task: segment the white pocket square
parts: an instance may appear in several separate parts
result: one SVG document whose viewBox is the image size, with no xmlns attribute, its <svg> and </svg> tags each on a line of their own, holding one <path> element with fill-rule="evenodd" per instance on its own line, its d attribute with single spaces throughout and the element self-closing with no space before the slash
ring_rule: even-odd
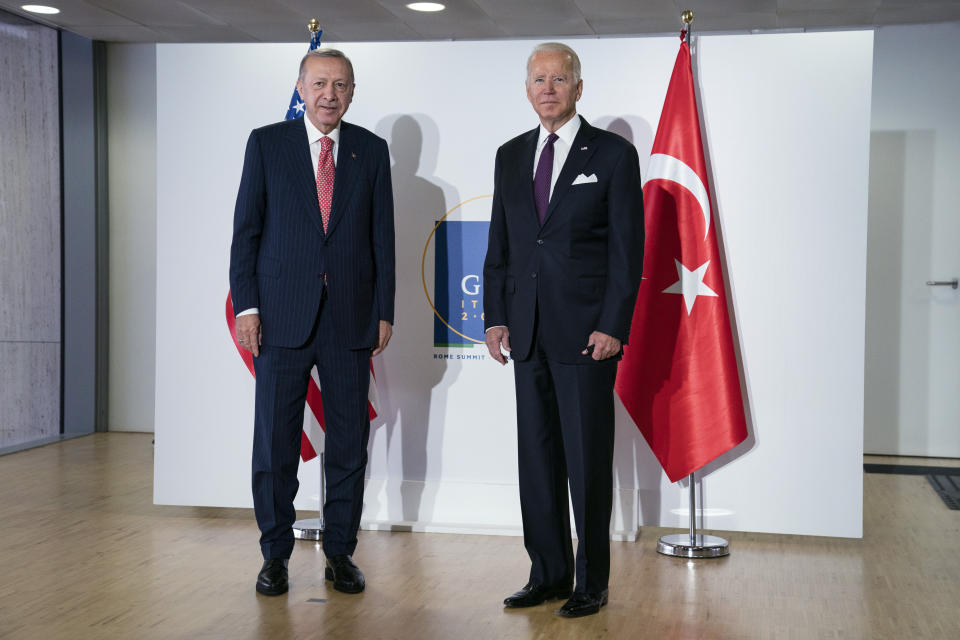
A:
<svg viewBox="0 0 960 640">
<path fill-rule="evenodd" d="M 594 174 L 587 176 L 581 173 L 575 179 L 572 183 L 572 186 L 582 184 L 595 183 L 598 181 L 596 175 Z"/>
</svg>

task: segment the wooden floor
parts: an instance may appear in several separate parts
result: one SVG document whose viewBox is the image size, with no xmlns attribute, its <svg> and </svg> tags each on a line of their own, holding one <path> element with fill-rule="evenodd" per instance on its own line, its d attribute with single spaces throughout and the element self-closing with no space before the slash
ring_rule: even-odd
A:
<svg viewBox="0 0 960 640">
<path fill-rule="evenodd" d="M 613 543 L 610 605 L 598 615 L 576 620 L 559 619 L 548 605 L 525 610 L 504 611 L 500 601 L 523 583 L 529 565 L 520 538 L 445 534 L 362 532 L 356 560 L 365 571 L 369 588 L 359 596 L 339 594 L 323 583 L 323 555 L 314 543 L 299 541 L 290 565 L 292 590 L 286 596 L 267 598 L 254 594 L 254 580 L 261 561 L 252 511 L 152 506 L 152 440 L 150 434 L 100 434 L 0 457 L 0 638 L 231 638 L 436 639 L 577 638 L 801 638 L 960 638 L 960 512 L 947 510 L 922 476 L 865 475 L 864 540 L 730 533 L 733 555 L 724 559 L 689 561 L 657 555 L 654 542 L 667 530 L 644 528 L 638 541 Z M 958 460 L 927 462 L 960 467 Z"/>
</svg>

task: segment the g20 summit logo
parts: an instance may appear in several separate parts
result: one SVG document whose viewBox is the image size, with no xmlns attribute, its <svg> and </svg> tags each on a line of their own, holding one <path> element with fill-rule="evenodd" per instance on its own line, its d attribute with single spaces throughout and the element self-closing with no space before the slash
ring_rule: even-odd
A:
<svg viewBox="0 0 960 640">
<path fill-rule="evenodd" d="M 489 194 L 465 200 L 446 213 L 434 226 L 424 248 L 421 271 L 424 292 L 434 315 L 434 347 L 469 349 L 484 344 L 484 317 L 482 297 L 482 273 L 489 229 Z M 467 359 L 485 359 L 485 355 L 461 355 L 435 354 L 436 358 Z M 432 294 L 428 276 L 432 273 Z M 430 257 L 434 263 L 430 270 Z"/>
</svg>

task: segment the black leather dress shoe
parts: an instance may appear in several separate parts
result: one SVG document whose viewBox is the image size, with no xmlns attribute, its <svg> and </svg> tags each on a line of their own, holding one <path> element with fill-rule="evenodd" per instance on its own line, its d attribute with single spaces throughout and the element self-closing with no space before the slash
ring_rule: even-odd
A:
<svg viewBox="0 0 960 640">
<path fill-rule="evenodd" d="M 283 559 L 276 558 L 272 558 L 264 561 L 263 565 L 258 575 L 256 586 L 256 591 L 261 594 L 271 596 L 280 595 L 288 591 L 288 571 Z"/>
<path fill-rule="evenodd" d="M 325 578 L 332 581 L 334 589 L 349 594 L 362 592 L 365 587 L 365 579 L 363 574 L 353 562 L 351 556 L 347 555 L 329 556 L 326 561 Z"/>
<path fill-rule="evenodd" d="M 608 600 L 608 590 L 606 589 L 598 593 L 585 593 L 575 592 L 560 609 L 555 612 L 561 616 L 571 618 L 586 616 L 598 613 L 601 607 L 607 604 Z"/>
<path fill-rule="evenodd" d="M 548 600 L 555 599 L 561 599 L 568 598 L 571 594 L 573 588 L 569 585 L 564 585 L 546 586 L 533 583 L 528 583 L 521 590 L 506 598 L 503 603 L 506 608 L 519 608 L 536 606 L 541 604 Z"/>
</svg>

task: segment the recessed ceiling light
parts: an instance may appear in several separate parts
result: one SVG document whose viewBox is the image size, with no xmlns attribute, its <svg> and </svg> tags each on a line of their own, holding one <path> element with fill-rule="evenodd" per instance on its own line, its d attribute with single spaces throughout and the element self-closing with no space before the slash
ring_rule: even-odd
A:
<svg viewBox="0 0 960 640">
<path fill-rule="evenodd" d="M 433 2 L 414 2 L 406 5 L 407 8 L 415 11 L 426 12 L 435 12 L 445 10 L 445 5 Z"/>
<path fill-rule="evenodd" d="M 31 5 L 22 5 L 21 9 L 28 12 L 40 14 L 47 14 L 51 15 L 60 13 L 60 10 L 54 7 L 42 5 Z"/>
</svg>

